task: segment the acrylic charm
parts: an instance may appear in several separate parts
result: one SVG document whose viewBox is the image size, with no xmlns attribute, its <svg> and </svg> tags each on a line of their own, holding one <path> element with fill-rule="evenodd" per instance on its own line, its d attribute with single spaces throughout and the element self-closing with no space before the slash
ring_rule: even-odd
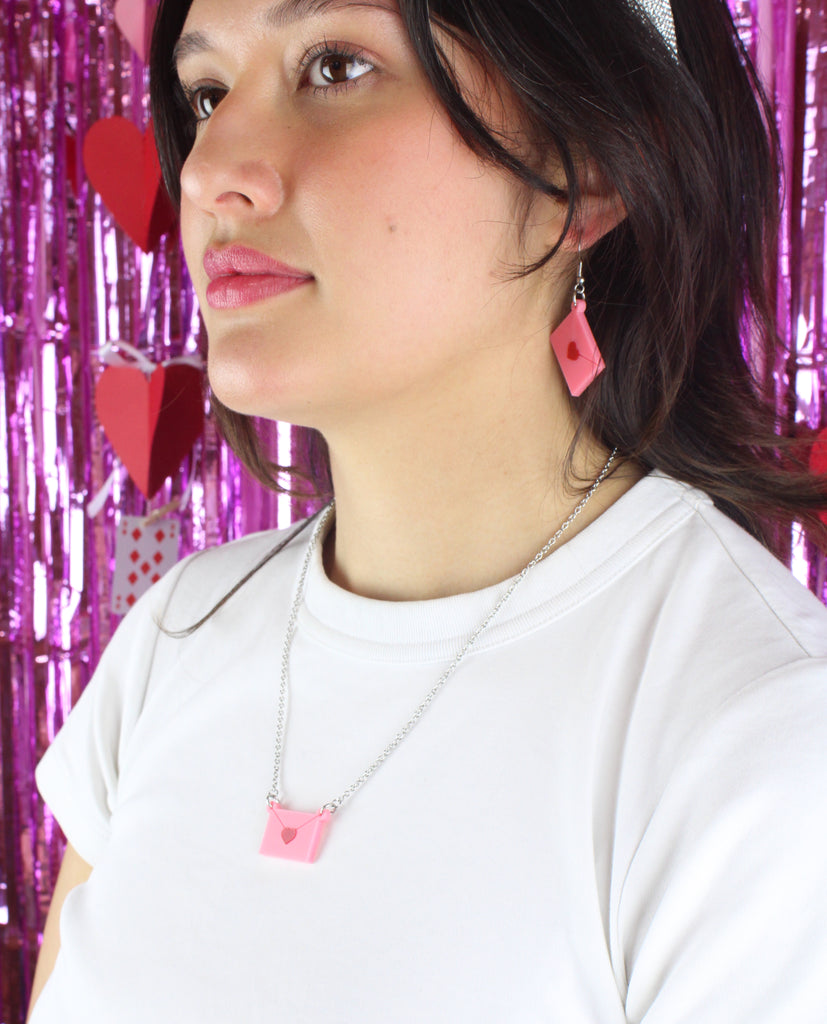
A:
<svg viewBox="0 0 827 1024">
<path fill-rule="evenodd" d="M 576 397 L 580 395 L 606 367 L 585 315 L 586 303 L 581 299 L 574 304 L 570 313 L 551 335 L 550 341 L 571 394 Z"/>
<path fill-rule="evenodd" d="M 309 813 L 289 810 L 276 803 L 271 803 L 268 808 L 266 826 L 259 853 L 265 856 L 311 863 L 316 860 L 332 813 L 328 809 Z"/>
</svg>

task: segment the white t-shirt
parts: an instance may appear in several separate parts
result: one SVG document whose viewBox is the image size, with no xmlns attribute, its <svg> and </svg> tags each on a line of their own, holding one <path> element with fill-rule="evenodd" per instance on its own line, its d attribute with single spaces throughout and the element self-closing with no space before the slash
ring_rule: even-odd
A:
<svg viewBox="0 0 827 1024">
<path fill-rule="evenodd" d="M 823 1024 L 827 1017 L 827 611 L 787 571 L 698 492 L 661 475 L 650 475 L 530 573 L 402 745 L 335 815 L 318 862 L 305 864 L 259 856 L 273 762 L 281 642 L 307 538 L 305 534 L 257 573 L 217 614 L 187 640 L 171 639 L 156 628 L 189 626 L 276 543 L 277 534 L 262 534 L 195 556 L 168 574 L 126 617 L 72 716 L 37 770 L 40 789 L 78 852 L 95 867 L 88 882 L 70 892 L 61 917 L 62 952 L 34 1013 L 34 1023 L 423 1024 Z M 316 552 L 292 650 L 283 789 L 285 805 L 312 812 L 348 788 L 405 722 L 505 586 L 433 601 L 386 603 L 351 595 L 328 582 Z"/>
</svg>

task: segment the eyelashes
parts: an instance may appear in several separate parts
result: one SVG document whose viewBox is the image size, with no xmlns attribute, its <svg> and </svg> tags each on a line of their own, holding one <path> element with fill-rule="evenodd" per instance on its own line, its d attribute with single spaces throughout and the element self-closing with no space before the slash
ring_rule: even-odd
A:
<svg viewBox="0 0 827 1024">
<path fill-rule="evenodd" d="M 202 85 L 192 87 L 182 83 L 182 87 L 188 106 L 191 121 L 197 123 L 205 122 L 211 115 L 213 110 L 205 111 L 202 106 L 205 102 L 212 105 L 213 99 L 215 108 L 227 90 L 211 85 Z"/>
<path fill-rule="evenodd" d="M 301 62 L 298 71 L 304 81 L 313 77 L 314 65 L 318 64 L 318 80 L 309 83 L 315 94 L 333 92 L 334 94 L 375 69 L 374 65 L 366 58 L 364 51 L 337 43 L 331 44 L 326 41 L 310 49 Z M 353 69 L 356 73 L 352 75 L 347 72 L 347 68 Z"/>
<path fill-rule="evenodd" d="M 313 95 L 329 98 L 358 86 L 362 78 L 377 70 L 376 66 L 370 61 L 363 50 L 340 43 L 330 43 L 325 40 L 313 47 L 304 55 L 296 70 L 300 88 L 307 88 Z M 191 84 L 180 82 L 189 110 L 190 120 L 197 126 L 207 121 L 228 91 L 226 87 L 214 82 L 207 82 Z"/>
</svg>

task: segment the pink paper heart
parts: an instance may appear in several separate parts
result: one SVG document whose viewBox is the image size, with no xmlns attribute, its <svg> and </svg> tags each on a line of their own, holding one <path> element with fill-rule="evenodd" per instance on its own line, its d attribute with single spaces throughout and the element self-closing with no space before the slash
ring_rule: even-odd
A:
<svg viewBox="0 0 827 1024">
<path fill-rule="evenodd" d="M 146 62 L 150 47 L 152 32 L 157 11 L 157 3 L 153 0 L 117 0 L 114 7 L 114 13 L 116 25 L 143 62 Z"/>
</svg>

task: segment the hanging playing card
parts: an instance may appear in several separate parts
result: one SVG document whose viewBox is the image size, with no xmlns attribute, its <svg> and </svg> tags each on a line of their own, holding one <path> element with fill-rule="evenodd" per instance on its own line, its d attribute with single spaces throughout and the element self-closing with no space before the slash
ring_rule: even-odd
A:
<svg viewBox="0 0 827 1024">
<path fill-rule="evenodd" d="M 117 533 L 115 570 L 113 582 L 112 608 L 116 614 L 123 615 L 151 585 L 159 580 L 178 559 L 179 535 L 179 524 L 177 520 L 160 520 L 148 525 L 145 518 L 123 515 Z"/>
</svg>

